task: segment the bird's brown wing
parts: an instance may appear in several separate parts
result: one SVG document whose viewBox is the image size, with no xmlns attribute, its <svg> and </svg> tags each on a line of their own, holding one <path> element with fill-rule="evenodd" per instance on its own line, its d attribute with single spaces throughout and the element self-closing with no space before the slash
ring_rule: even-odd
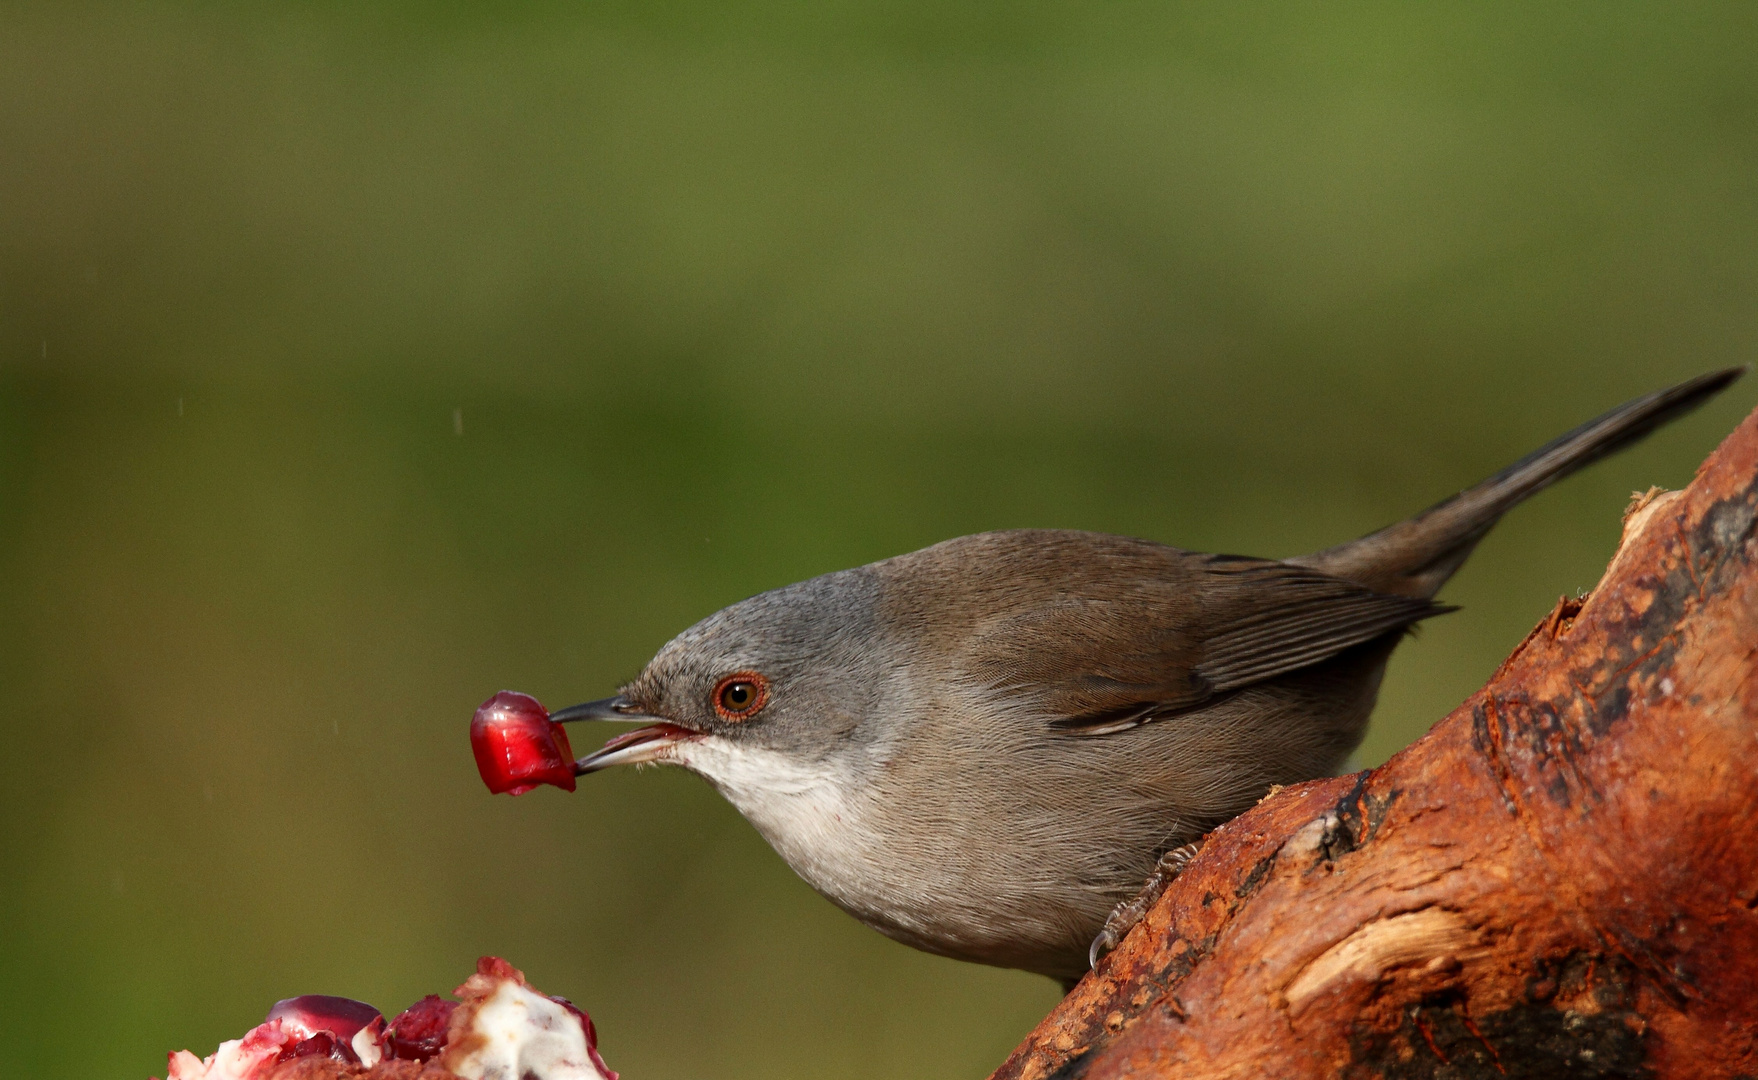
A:
<svg viewBox="0 0 1758 1080">
<path fill-rule="evenodd" d="M 1217 695 L 1303 668 L 1449 609 L 1424 599 L 1387 595 L 1311 569 L 1270 560 L 1180 553 L 1176 571 L 1168 574 L 1163 561 L 1152 575 L 1063 591 L 987 627 L 971 651 L 972 670 L 994 690 L 1027 699 L 1059 729 L 1101 735 L 1198 707 Z"/>
<path fill-rule="evenodd" d="M 1205 577 L 1212 599 L 1197 674 L 1217 690 L 1232 689 L 1298 669 L 1428 617 L 1454 609 L 1427 599 L 1390 595 L 1304 567 L 1274 561 L 1227 556 L 1206 556 Z"/>
</svg>

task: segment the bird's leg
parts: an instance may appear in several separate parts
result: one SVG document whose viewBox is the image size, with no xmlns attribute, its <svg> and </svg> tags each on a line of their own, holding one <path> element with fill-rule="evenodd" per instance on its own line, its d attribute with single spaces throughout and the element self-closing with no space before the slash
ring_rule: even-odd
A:
<svg viewBox="0 0 1758 1080">
<path fill-rule="evenodd" d="M 1204 840 L 1199 839 L 1168 851 L 1162 855 L 1141 889 L 1135 897 L 1116 906 L 1108 917 L 1100 933 L 1091 944 L 1089 951 L 1089 965 L 1096 968 L 1100 958 L 1117 947 L 1130 930 L 1140 921 L 1201 849 Z"/>
</svg>

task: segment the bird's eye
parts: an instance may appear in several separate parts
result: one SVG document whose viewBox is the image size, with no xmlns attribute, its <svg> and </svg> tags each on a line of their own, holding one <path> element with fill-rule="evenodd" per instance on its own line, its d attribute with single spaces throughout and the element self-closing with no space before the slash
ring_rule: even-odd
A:
<svg viewBox="0 0 1758 1080">
<path fill-rule="evenodd" d="M 750 671 L 741 671 L 725 676 L 717 683 L 713 693 L 713 704 L 717 713 L 723 720 L 740 721 L 748 719 L 762 709 L 768 698 L 768 682 L 761 674 Z"/>
</svg>

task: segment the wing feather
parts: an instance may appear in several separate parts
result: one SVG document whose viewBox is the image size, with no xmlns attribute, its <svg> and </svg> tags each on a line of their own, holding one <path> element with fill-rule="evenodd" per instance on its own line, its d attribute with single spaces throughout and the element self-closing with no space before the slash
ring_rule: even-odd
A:
<svg viewBox="0 0 1758 1080">
<path fill-rule="evenodd" d="M 1271 560 L 1205 555 L 1162 549 L 1135 574 L 1051 592 L 987 627 L 972 648 L 974 669 L 992 690 L 1029 700 L 1057 729 L 1095 735 L 1111 734 L 1204 705 L 1219 695 L 1305 668 L 1449 609 L 1425 599 L 1389 595 L 1307 568 Z"/>
</svg>

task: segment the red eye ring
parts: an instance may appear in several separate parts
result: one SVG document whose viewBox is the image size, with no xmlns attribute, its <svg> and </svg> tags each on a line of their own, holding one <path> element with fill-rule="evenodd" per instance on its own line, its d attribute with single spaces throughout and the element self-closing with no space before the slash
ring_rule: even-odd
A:
<svg viewBox="0 0 1758 1080">
<path fill-rule="evenodd" d="M 723 720 L 734 722 L 747 720 L 757 713 L 766 705 L 769 694 L 768 680 L 758 672 L 746 670 L 732 673 L 720 679 L 712 692 L 711 701 L 716 712 Z"/>
</svg>

